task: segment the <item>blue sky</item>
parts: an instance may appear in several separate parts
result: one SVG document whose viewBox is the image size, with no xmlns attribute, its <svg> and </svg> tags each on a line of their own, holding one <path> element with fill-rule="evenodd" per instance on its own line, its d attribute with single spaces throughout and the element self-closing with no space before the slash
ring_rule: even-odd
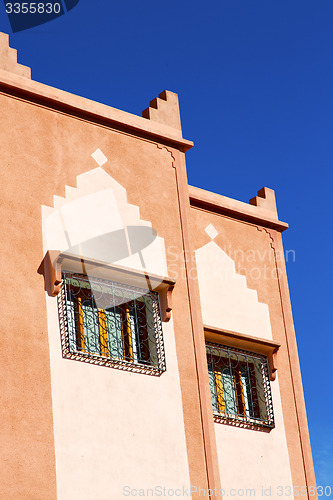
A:
<svg viewBox="0 0 333 500">
<path fill-rule="evenodd" d="M 11 46 L 18 49 L 19 62 L 31 66 L 33 79 L 139 115 L 163 89 L 175 91 L 180 97 L 184 138 L 195 141 L 195 147 L 187 155 L 188 178 L 191 184 L 247 202 L 263 185 L 275 189 L 280 219 L 290 224 L 290 229 L 284 233 L 284 248 L 295 250 L 297 260 L 288 263 L 288 273 L 314 459 L 318 485 L 333 485 L 333 439 L 331 425 L 333 410 L 333 392 L 331 380 L 332 322 L 332 266 L 328 250 L 332 245 L 331 205 L 333 145 L 332 137 L 333 125 L 333 0 L 282 0 L 275 2 L 268 0 L 227 0 L 199 2 L 168 1 L 118 2 L 80 0 L 79 4 L 66 15 L 42 26 L 11 35 Z M 0 31 L 12 33 L 4 8 L 0 3 Z"/>
</svg>

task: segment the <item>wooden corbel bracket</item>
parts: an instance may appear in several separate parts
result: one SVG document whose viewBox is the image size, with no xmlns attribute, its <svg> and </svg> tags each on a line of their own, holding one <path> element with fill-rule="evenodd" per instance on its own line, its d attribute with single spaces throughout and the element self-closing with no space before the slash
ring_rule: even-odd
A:
<svg viewBox="0 0 333 500">
<path fill-rule="evenodd" d="M 278 347 L 276 347 L 268 358 L 269 367 L 270 371 L 270 378 L 273 382 L 276 378 L 277 370 L 277 359 Z"/>
<path fill-rule="evenodd" d="M 155 290 L 159 291 L 160 305 L 162 317 L 162 321 L 164 322 L 168 322 L 171 318 L 172 306 L 172 294 L 175 284 L 166 283 L 162 283 L 159 288 L 159 290 L 157 289 Z"/>
<path fill-rule="evenodd" d="M 60 251 L 52 250 L 47 251 L 41 264 L 38 270 L 38 273 L 44 275 L 44 287 L 46 291 L 49 295 L 54 297 L 58 295 L 60 288 L 62 278 L 61 275 L 61 267 L 62 257 Z"/>
</svg>

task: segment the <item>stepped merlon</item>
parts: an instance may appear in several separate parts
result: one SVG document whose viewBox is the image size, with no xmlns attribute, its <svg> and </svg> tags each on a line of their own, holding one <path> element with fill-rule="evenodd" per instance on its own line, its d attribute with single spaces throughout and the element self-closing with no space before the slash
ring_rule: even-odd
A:
<svg viewBox="0 0 333 500">
<path fill-rule="evenodd" d="M 22 65 L 17 62 L 17 50 L 10 47 L 9 44 L 9 38 L 8 34 L 2 33 L 0 31 L 0 69 L 16 74 L 16 75 L 31 79 L 31 70 L 29 67 Z"/>
</svg>

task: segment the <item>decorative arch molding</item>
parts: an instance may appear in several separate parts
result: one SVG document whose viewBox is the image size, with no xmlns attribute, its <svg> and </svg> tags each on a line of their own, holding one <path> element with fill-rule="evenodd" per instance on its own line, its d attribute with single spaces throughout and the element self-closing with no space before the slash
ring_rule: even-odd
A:
<svg viewBox="0 0 333 500">
<path fill-rule="evenodd" d="M 92 276 L 101 275 L 113 280 L 118 279 L 124 282 L 134 282 L 144 288 L 157 290 L 160 294 L 163 320 L 168 321 L 171 315 L 171 295 L 175 282 L 167 277 L 167 268 L 164 239 L 157 235 L 150 222 L 140 218 L 139 207 L 128 203 L 126 189 L 100 167 L 77 176 L 77 188 L 65 186 L 65 197 L 54 196 L 54 207 L 42 206 L 43 234 L 45 256 L 39 270 L 45 276 L 45 288 L 52 297 L 58 294 L 61 282 L 61 271 L 66 266 L 78 272 Z"/>
<path fill-rule="evenodd" d="M 214 242 L 213 240 L 195 251 L 198 274 L 198 280 L 204 324 L 240 333 L 272 340 L 272 333 L 268 305 L 259 301 L 257 291 L 248 287 L 246 277 L 236 272 L 235 261 Z"/>
</svg>

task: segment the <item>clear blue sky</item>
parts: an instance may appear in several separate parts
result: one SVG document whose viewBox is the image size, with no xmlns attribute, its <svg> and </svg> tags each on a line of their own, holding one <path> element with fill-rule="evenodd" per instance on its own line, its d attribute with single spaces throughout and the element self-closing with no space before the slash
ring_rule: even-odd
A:
<svg viewBox="0 0 333 500">
<path fill-rule="evenodd" d="M 125 2 L 79 0 L 79 4 L 66 15 L 42 26 L 11 35 L 11 46 L 18 49 L 19 62 L 32 67 L 32 76 L 35 80 L 138 114 L 164 89 L 175 91 L 180 97 L 184 138 L 195 141 L 195 147 L 187 155 L 188 176 L 191 184 L 245 201 L 254 196 L 259 188 L 266 186 L 276 190 L 280 219 L 290 223 L 290 229 L 284 235 L 284 248 L 296 250 L 296 261 L 287 265 L 317 480 L 318 485 L 333 485 L 333 434 L 331 425 L 333 412 L 332 363 L 332 266 L 328 250 L 332 246 L 331 199 L 333 147 L 332 137 L 333 127 L 333 0 L 255 0 L 228 0 L 197 2 L 170 1 L 161 3 L 155 1 Z M 3 4 L 0 4 L 0 31 L 11 32 Z"/>
</svg>

